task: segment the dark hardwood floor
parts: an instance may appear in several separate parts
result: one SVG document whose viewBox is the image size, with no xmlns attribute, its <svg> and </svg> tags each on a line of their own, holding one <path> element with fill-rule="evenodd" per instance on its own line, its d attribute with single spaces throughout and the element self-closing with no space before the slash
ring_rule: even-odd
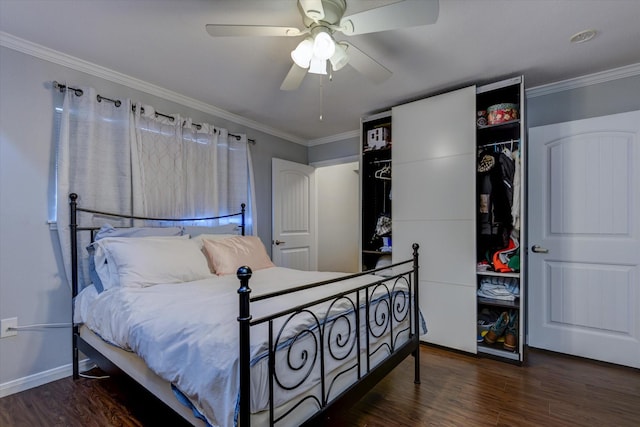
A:
<svg viewBox="0 0 640 427">
<path fill-rule="evenodd" d="M 327 424 L 333 426 L 546 426 L 640 426 L 640 371 L 537 350 L 530 350 L 528 364 L 521 367 L 489 359 L 479 358 L 422 345 L 421 353 L 422 385 L 413 384 L 413 358 L 408 358 L 349 411 L 331 419 Z M 0 399 L 0 427 L 63 426 L 183 426 L 182 419 L 133 382 L 125 378 L 114 377 L 106 380 L 81 379 L 77 381 L 68 378 Z M 92 373 L 101 374 L 96 368 Z"/>
</svg>

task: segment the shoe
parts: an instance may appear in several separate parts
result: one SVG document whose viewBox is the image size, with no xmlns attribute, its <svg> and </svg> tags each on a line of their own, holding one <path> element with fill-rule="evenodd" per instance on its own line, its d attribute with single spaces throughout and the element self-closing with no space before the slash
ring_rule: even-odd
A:
<svg viewBox="0 0 640 427">
<path fill-rule="evenodd" d="M 509 322 L 509 316 L 507 312 L 502 312 L 496 321 L 492 326 L 484 337 L 484 341 L 489 344 L 494 344 L 498 339 L 504 332 Z"/>
<path fill-rule="evenodd" d="M 517 346 L 518 326 L 518 312 L 514 310 L 511 314 L 506 330 L 504 345 L 504 349 L 510 351 L 515 351 Z"/>
</svg>

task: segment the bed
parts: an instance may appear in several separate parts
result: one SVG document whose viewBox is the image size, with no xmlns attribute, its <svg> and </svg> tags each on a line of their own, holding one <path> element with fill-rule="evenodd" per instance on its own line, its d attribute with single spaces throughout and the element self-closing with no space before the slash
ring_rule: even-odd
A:
<svg viewBox="0 0 640 427">
<path fill-rule="evenodd" d="M 194 425 L 233 426 L 265 425 L 290 426 L 320 423 L 354 403 L 407 356 L 414 355 L 415 383 L 420 383 L 419 356 L 419 334 L 427 332 L 418 307 L 418 245 L 413 245 L 413 258 L 382 268 L 355 274 L 300 271 L 273 266 L 258 238 L 244 235 L 244 211 L 218 218 L 238 217 L 239 235 L 186 234 L 170 231 L 168 236 L 132 235 L 100 237 L 106 226 L 79 225 L 77 215 L 123 218 L 133 221 L 145 221 L 145 227 L 131 227 L 127 232 L 157 233 L 161 229 L 147 224 L 172 224 L 169 230 L 180 220 L 140 217 L 102 212 L 79 206 L 77 194 L 70 194 L 73 315 L 73 376 L 78 379 L 80 350 L 102 366 L 114 366 L 127 374 Z M 80 234 L 89 234 L 89 274 L 82 274 L 82 259 L 86 253 Z M 91 284 L 79 286 L 84 277 L 90 278 Z"/>
</svg>

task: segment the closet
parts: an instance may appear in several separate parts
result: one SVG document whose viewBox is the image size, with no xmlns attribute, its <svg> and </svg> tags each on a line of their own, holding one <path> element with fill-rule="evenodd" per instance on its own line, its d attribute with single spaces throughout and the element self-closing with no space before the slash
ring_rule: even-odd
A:
<svg viewBox="0 0 640 427">
<path fill-rule="evenodd" d="M 363 271 L 391 262 L 392 246 L 392 221 L 391 217 L 392 207 L 392 195 L 391 178 L 392 174 L 391 155 L 392 150 L 391 135 L 391 112 L 385 112 L 363 119 L 361 123 L 361 163 L 360 167 L 361 181 L 361 243 L 360 263 Z"/>
<path fill-rule="evenodd" d="M 519 208 L 519 229 L 524 230 L 524 165 L 524 124 L 521 118 L 504 120 L 504 113 L 523 115 L 524 90 L 522 76 L 484 86 L 471 86 L 394 107 L 392 113 L 394 138 L 392 163 L 393 175 L 393 219 L 394 261 L 410 257 L 411 242 L 420 243 L 420 305 L 429 332 L 420 338 L 425 342 L 473 353 L 479 353 L 517 362 L 523 361 L 524 313 L 522 309 L 524 296 L 524 257 L 520 257 L 519 271 L 497 271 L 493 264 L 482 262 L 488 251 L 502 250 L 514 243 L 507 239 L 507 246 L 503 249 L 498 243 L 498 231 L 510 237 L 514 228 L 508 226 L 501 210 L 494 212 L 494 206 L 503 199 L 493 199 L 480 192 L 485 176 L 478 173 L 478 154 L 510 153 L 520 154 L 519 190 L 512 191 L 511 199 Z M 495 312 L 517 313 L 517 331 L 506 350 L 502 339 L 505 331 L 490 345 L 481 334 L 489 328 Z M 487 297 L 487 278 L 519 289 L 519 296 L 511 301 Z M 514 257 L 516 250 L 507 250 L 504 255 L 507 266 Z M 519 245 L 525 247 L 522 234 L 515 232 Z M 510 206 L 508 211 L 512 220 L 514 215 Z M 502 291 L 494 286 L 494 295 Z M 488 228 L 491 233 L 480 233 Z"/>
<path fill-rule="evenodd" d="M 526 252 L 524 229 L 524 166 L 525 162 L 524 89 L 522 77 L 478 87 L 476 102 L 477 111 L 476 122 L 477 162 L 476 166 L 477 266 L 478 289 L 477 294 L 478 352 L 508 359 L 519 362 L 524 362 L 524 322 L 526 318 L 524 311 L 524 258 L 521 254 L 521 247 Z"/>
</svg>

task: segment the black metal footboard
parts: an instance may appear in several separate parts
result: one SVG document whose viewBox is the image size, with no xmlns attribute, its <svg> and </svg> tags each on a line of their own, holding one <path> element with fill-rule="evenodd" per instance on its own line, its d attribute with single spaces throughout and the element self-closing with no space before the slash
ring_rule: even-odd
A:
<svg viewBox="0 0 640 427">
<path fill-rule="evenodd" d="M 240 427 L 250 426 L 252 412 L 267 410 L 269 425 L 295 425 L 303 421 L 308 424 L 321 423 L 330 414 L 349 407 L 358 400 L 389 372 L 411 353 L 415 359 L 415 383 L 420 383 L 419 352 L 419 340 L 421 321 L 418 302 L 418 244 L 413 244 L 413 258 L 387 267 L 296 287 L 288 290 L 252 297 L 248 282 L 252 274 L 250 267 L 241 267 L 236 274 L 240 280 L 239 297 L 239 367 L 240 371 L 239 422 Z M 308 293 L 323 287 L 341 282 L 345 283 L 345 290 L 322 296 L 257 319 L 252 319 L 251 304 L 297 293 Z M 260 402 L 265 396 L 251 396 L 251 370 L 259 358 L 268 364 L 268 402 Z M 251 356 L 251 333 L 257 333 L 268 331 L 268 345 L 261 356 Z M 391 273 L 387 277 L 370 275 L 384 270 Z M 349 280 L 360 280 L 356 285 L 347 285 Z"/>
</svg>

